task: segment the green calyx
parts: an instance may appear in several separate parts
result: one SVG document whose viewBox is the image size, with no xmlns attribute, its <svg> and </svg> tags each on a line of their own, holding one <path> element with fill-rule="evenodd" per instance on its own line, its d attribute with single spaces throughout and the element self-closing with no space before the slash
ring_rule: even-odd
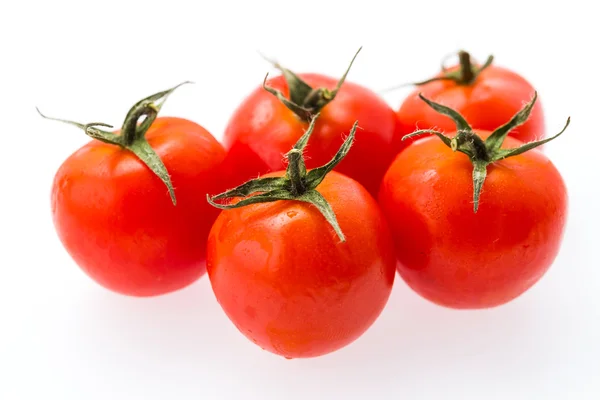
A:
<svg viewBox="0 0 600 400">
<path fill-rule="evenodd" d="M 304 160 L 303 152 L 312 133 L 319 114 L 313 117 L 306 132 L 286 155 L 289 164 L 283 177 L 270 177 L 253 179 L 235 188 L 212 197 L 207 195 L 208 202 L 215 207 L 222 209 L 230 209 L 243 207 L 251 204 L 271 202 L 282 200 L 293 200 L 306 202 L 315 206 L 333 228 L 341 242 L 345 242 L 345 237 L 337 221 L 335 214 L 326 199 L 316 190 L 327 174 L 337 166 L 348 153 L 352 145 L 357 127 L 358 121 L 354 123 L 349 135 L 345 140 L 336 154 L 328 163 L 318 168 L 307 171 Z M 215 202 L 219 200 L 238 198 L 244 198 L 236 203 L 225 204 Z"/>
<path fill-rule="evenodd" d="M 355 60 L 362 47 L 355 53 L 347 69 L 333 90 L 325 88 L 312 88 L 297 75 L 288 69 L 283 67 L 278 63 L 265 57 L 273 66 L 281 71 L 288 85 L 290 95 L 289 99 L 284 96 L 282 92 L 267 85 L 268 74 L 264 77 L 263 88 L 270 93 L 278 98 L 284 105 L 298 116 L 303 121 L 308 122 L 312 120 L 313 116 L 320 112 L 327 104 L 334 100 L 336 96 L 343 84 Z"/>
<path fill-rule="evenodd" d="M 415 83 L 418 86 L 437 81 L 453 81 L 459 85 L 469 85 L 473 83 L 481 73 L 492 64 L 494 58 L 491 54 L 482 66 L 477 66 L 473 65 L 470 54 L 463 50 L 458 51 L 459 64 L 459 68 L 453 71 L 448 71 L 446 67 L 442 64 L 442 70 L 443 74 L 441 76 L 432 78 L 424 81 Z"/>
<path fill-rule="evenodd" d="M 169 95 L 179 87 L 190 82 L 184 82 L 170 89 L 156 93 L 137 102 L 129 111 L 126 116 L 119 134 L 99 129 L 98 127 L 114 128 L 113 126 L 103 123 L 93 123 L 83 124 L 72 121 L 48 117 L 43 114 L 37 109 L 38 113 L 44 118 L 73 125 L 81 129 L 91 138 L 110 144 L 117 145 L 134 153 L 155 174 L 160 178 L 167 187 L 173 204 L 176 205 L 176 199 L 173 186 L 166 168 L 162 161 L 146 140 L 145 134 L 157 117 L 159 112 Z"/>
<path fill-rule="evenodd" d="M 526 143 L 516 148 L 506 149 L 501 148 L 504 141 L 510 131 L 526 122 L 537 99 L 537 91 L 531 100 L 506 123 L 498 128 L 485 140 L 476 134 L 466 120 L 456 111 L 427 99 L 422 94 L 418 94 L 420 98 L 436 111 L 453 119 L 457 129 L 457 134 L 451 138 L 438 131 L 430 129 L 419 130 L 403 137 L 403 140 L 422 134 L 434 134 L 454 151 L 462 152 L 469 157 L 473 165 L 473 192 L 474 212 L 478 211 L 481 191 L 487 174 L 487 167 L 491 164 L 509 157 L 516 156 L 553 140 L 562 134 L 570 124 L 570 116 L 563 129 L 555 136 L 542 140 Z"/>
</svg>

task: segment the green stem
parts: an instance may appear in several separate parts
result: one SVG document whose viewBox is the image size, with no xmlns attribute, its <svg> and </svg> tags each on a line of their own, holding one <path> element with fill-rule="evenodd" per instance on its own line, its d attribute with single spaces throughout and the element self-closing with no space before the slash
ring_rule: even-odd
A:
<svg viewBox="0 0 600 400">
<path fill-rule="evenodd" d="M 320 114 L 316 114 L 311 121 L 308 129 L 286 155 L 289 162 L 285 175 L 281 177 L 272 177 L 253 179 L 235 188 L 214 196 L 207 195 L 207 201 L 213 206 L 224 210 L 242 207 L 253 204 L 286 200 L 294 200 L 309 203 L 316 207 L 326 220 L 332 227 L 340 240 L 344 242 L 345 238 L 334 212 L 328 202 L 318 191 L 318 187 L 328 173 L 334 169 L 348 153 L 352 145 L 357 127 L 357 121 L 353 126 L 349 135 L 331 161 L 321 167 L 313 169 L 307 172 L 303 156 L 303 152 L 313 131 Z M 218 203 L 217 201 L 242 197 L 237 203 Z"/>
<path fill-rule="evenodd" d="M 290 181 L 291 187 L 291 191 L 292 195 L 297 196 L 305 193 L 306 189 L 304 183 L 304 179 L 306 175 L 306 169 L 304 161 L 302 155 L 302 150 L 294 149 L 287 153 L 288 162 L 288 166 L 287 171 Z"/>
<path fill-rule="evenodd" d="M 434 134 L 453 150 L 461 152 L 469 157 L 473 165 L 472 179 L 473 183 L 473 195 L 474 213 L 478 211 L 480 204 L 480 197 L 487 174 L 487 167 L 491 164 L 506 158 L 518 155 L 542 145 L 560 136 L 566 129 L 570 122 L 570 116 L 561 131 L 554 136 L 543 140 L 526 143 L 515 148 L 505 149 L 501 148 L 509 132 L 526 122 L 529 117 L 537 99 L 537 92 L 530 101 L 505 124 L 499 127 L 485 140 L 476 134 L 463 117 L 456 111 L 427 99 L 420 93 L 420 98 L 434 110 L 453 119 L 457 128 L 457 133 L 452 139 L 440 132 L 431 129 L 417 131 L 403 137 L 403 140 L 422 134 Z"/>
<path fill-rule="evenodd" d="M 485 63 L 479 67 L 473 65 L 470 54 L 466 51 L 460 50 L 458 53 L 459 62 L 458 69 L 451 71 L 443 65 L 448 56 L 445 57 L 441 69 L 441 74 L 432 78 L 417 82 L 406 83 L 387 88 L 380 91 L 381 94 L 393 91 L 406 86 L 421 86 L 432 82 L 441 81 L 452 81 L 458 85 L 470 85 L 474 83 L 479 75 L 491 65 L 494 59 L 493 55 L 488 56 Z"/>
<path fill-rule="evenodd" d="M 471 63 L 471 58 L 469 53 L 465 51 L 461 50 L 458 54 L 459 58 L 460 70 L 461 80 L 462 84 L 470 84 L 476 76 L 473 67 Z"/>
<path fill-rule="evenodd" d="M 468 154 L 475 160 L 489 162 L 489 153 L 484 140 L 471 130 L 465 131 L 458 131 L 457 135 L 452 139 L 450 148 L 454 151 L 456 151 L 460 148 L 462 152 Z"/>
<path fill-rule="evenodd" d="M 98 123 L 83 124 L 73 121 L 47 117 L 38 110 L 39 114 L 44 118 L 69 124 L 82 129 L 90 137 L 105 143 L 119 146 L 135 154 L 167 187 L 172 203 L 176 205 L 176 195 L 168 171 L 160 158 L 146 140 L 145 135 L 158 115 L 162 106 L 170 94 L 181 85 L 192 82 L 184 82 L 170 89 L 156 93 L 137 102 L 128 112 L 121 129 L 121 134 L 117 134 L 96 128 L 100 126 L 112 128 L 111 124 Z M 137 124 L 141 118 L 145 118 L 141 124 Z"/>
<path fill-rule="evenodd" d="M 287 83 L 290 95 L 288 100 L 281 91 L 266 85 L 267 76 L 263 82 L 263 88 L 276 97 L 290 110 L 295 113 L 297 117 L 306 122 L 310 122 L 326 105 L 333 101 L 341 88 L 358 54 L 362 48 L 361 46 L 355 54 L 345 72 L 333 89 L 323 88 L 313 88 L 296 74 L 290 70 L 281 66 L 282 65 L 277 62 L 262 56 L 276 68 L 280 70 Z"/>
<path fill-rule="evenodd" d="M 145 135 L 146 132 L 158 115 L 158 110 L 152 102 L 147 101 L 136 105 L 132 108 L 132 112 L 128 114 L 122 126 L 121 133 L 123 140 L 123 144 L 125 147 L 130 146 L 140 137 Z M 140 126 L 138 123 L 142 117 L 146 117 Z"/>
<path fill-rule="evenodd" d="M 459 62 L 457 70 L 451 71 L 444 67 L 442 67 L 442 75 L 423 81 L 414 83 L 414 85 L 420 86 L 437 81 L 452 81 L 459 85 L 463 85 L 465 86 L 473 84 L 481 73 L 491 65 L 494 59 L 493 55 L 488 56 L 485 63 L 479 67 L 473 65 L 471 55 L 467 52 L 461 49 L 458 53 Z"/>
</svg>

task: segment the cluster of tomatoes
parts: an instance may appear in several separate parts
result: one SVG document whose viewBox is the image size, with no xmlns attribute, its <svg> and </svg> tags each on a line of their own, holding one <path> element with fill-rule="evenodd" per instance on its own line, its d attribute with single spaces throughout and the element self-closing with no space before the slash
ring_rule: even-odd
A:
<svg viewBox="0 0 600 400">
<path fill-rule="evenodd" d="M 217 301 L 239 331 L 262 348 L 289 358 L 318 356 L 338 350 L 358 338 L 375 322 L 388 300 L 397 273 L 416 293 L 441 306 L 465 309 L 496 307 L 518 297 L 539 280 L 552 263 L 559 249 L 567 214 L 567 192 L 560 174 L 538 146 L 556 138 L 546 136 L 543 111 L 534 88 L 518 74 L 493 64 L 491 56 L 483 65 L 473 62 L 468 53 L 460 51 L 457 64 L 417 86 L 396 111 L 369 88 L 345 81 L 348 71 L 338 80 L 315 73 L 296 74 L 274 62 L 282 75 L 264 81 L 232 114 L 221 145 L 204 127 L 186 119 L 158 116 L 161 106 L 175 88 L 142 99 L 131 108 L 120 131 L 107 130 L 105 124 L 74 124 L 94 139 L 70 156 L 56 173 L 52 193 L 52 213 L 59 238 L 76 263 L 95 281 L 113 291 L 130 296 L 155 296 L 181 289 L 207 273 Z"/>
</svg>

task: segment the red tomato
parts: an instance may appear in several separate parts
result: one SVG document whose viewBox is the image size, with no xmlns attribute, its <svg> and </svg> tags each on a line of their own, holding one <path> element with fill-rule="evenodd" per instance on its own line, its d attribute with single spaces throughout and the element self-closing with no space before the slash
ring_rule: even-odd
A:
<svg viewBox="0 0 600 400">
<path fill-rule="evenodd" d="M 403 146 L 395 113 L 383 99 L 369 89 L 350 82 L 345 82 L 333 100 L 320 99 L 324 103 L 332 101 L 321 109 L 319 121 L 315 128 L 314 137 L 306 151 L 308 169 L 321 165 L 331 159 L 357 119 L 361 128 L 357 133 L 353 151 L 348 156 L 337 168 L 338 171 L 358 181 L 375 195 L 385 171 L 396 154 Z M 240 172 L 238 183 L 265 173 L 281 170 L 285 168 L 283 156 L 303 134 L 308 127 L 308 123 L 289 109 L 274 95 L 259 87 L 246 98 L 233 114 L 224 133 L 224 145 L 228 153 L 227 162 Z M 338 82 L 334 78 L 314 73 L 296 75 L 306 84 L 313 88 L 326 88 L 332 91 Z M 267 80 L 266 85 L 282 92 L 285 97 L 302 97 L 290 93 L 289 85 L 283 75 Z M 317 106 L 312 112 L 320 111 Z"/>
<path fill-rule="evenodd" d="M 383 309 L 390 295 L 395 275 L 395 258 L 393 244 L 387 224 L 374 198 L 358 182 L 339 173 L 325 171 L 321 168 L 306 172 L 303 160 L 291 160 L 284 178 L 282 172 L 267 174 L 264 179 L 251 181 L 219 197 L 224 198 L 251 192 L 262 193 L 223 207 L 228 208 L 219 215 L 209 235 L 207 267 L 212 287 L 218 302 L 235 325 L 245 336 L 264 349 L 287 358 L 315 357 L 335 351 L 354 341 L 372 325 Z M 347 152 L 355 127 L 340 152 Z M 269 196 L 273 197 L 268 203 L 256 202 Z M 303 145 L 295 148 L 296 156 L 302 153 Z"/>
<path fill-rule="evenodd" d="M 52 213 L 58 236 L 73 259 L 90 277 L 106 288 L 122 294 L 136 296 L 153 296 L 173 291 L 187 286 L 205 273 L 206 240 L 211 226 L 219 211 L 206 203 L 205 194 L 224 188 L 220 183 L 221 165 L 225 155 L 224 149 L 204 128 L 188 120 L 166 117 L 155 119 L 145 134 L 145 139 L 163 162 L 175 189 L 177 204 L 173 204 L 164 183 L 131 151 L 125 148 L 95 140 L 87 144 L 70 156 L 59 168 L 52 187 Z"/>
<path fill-rule="evenodd" d="M 402 134 L 408 134 L 417 129 L 437 129 L 444 132 L 453 132 L 455 128 L 452 119 L 435 112 L 420 100 L 419 94 L 458 111 L 469 123 L 475 129 L 492 131 L 508 120 L 522 108 L 524 100 L 531 98 L 535 90 L 531 84 L 521 76 L 511 70 L 494 65 L 489 65 L 480 72 L 478 66 L 471 65 L 468 53 L 462 52 L 458 55 L 462 58 L 461 64 L 439 73 L 435 79 L 454 75 L 455 79 L 435 80 L 422 84 L 405 99 L 397 113 L 402 126 Z M 526 123 L 508 134 L 524 142 L 528 142 L 545 138 L 544 114 L 541 103 L 538 101 Z M 467 78 L 472 77 L 472 80 L 463 78 L 464 70 L 467 74 Z"/>
<path fill-rule="evenodd" d="M 383 309 L 391 292 L 395 271 L 393 247 L 386 224 L 376 203 L 364 188 L 356 182 L 332 171 L 319 186 L 319 191 L 330 204 L 346 237 L 346 242 L 342 244 L 317 209 L 312 205 L 296 201 L 280 201 L 223 211 L 214 224 L 208 240 L 208 272 L 215 295 L 223 309 L 239 330 L 251 340 L 266 350 L 289 358 L 312 357 L 332 352 L 353 342 L 371 326 Z"/>
<path fill-rule="evenodd" d="M 455 308 L 486 308 L 501 305 L 521 295 L 539 280 L 551 265 L 559 250 L 567 216 L 567 192 L 560 174 L 550 160 L 536 149 L 489 162 L 477 213 L 474 212 L 470 194 L 474 191 L 473 172 L 474 166 L 468 157 L 452 150 L 435 136 L 416 142 L 397 156 L 384 177 L 379 196 L 379 202 L 391 226 L 395 242 L 399 273 L 411 288 L 427 299 L 440 305 Z M 523 144 L 510 136 L 502 145 L 502 149 L 517 148 Z M 482 138 L 490 137 L 490 132 L 477 131 Z"/>
</svg>

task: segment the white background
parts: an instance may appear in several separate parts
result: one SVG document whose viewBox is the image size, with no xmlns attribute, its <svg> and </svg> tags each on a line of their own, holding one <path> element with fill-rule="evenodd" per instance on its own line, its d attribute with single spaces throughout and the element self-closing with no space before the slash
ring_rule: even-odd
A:
<svg viewBox="0 0 600 400">
<path fill-rule="evenodd" d="M 0 223 L 0 399 L 174 399 L 600 399 L 600 263 L 598 259 L 600 211 L 598 154 L 600 130 L 597 120 L 600 101 L 598 42 L 600 30 L 592 2 L 459 2 L 386 2 L 266 1 L 104 2 L 73 1 L 5 2 L 0 7 L 1 170 Z M 339 77 L 358 46 L 364 45 L 348 79 L 378 90 L 397 84 L 426 78 L 437 71 L 440 58 L 463 47 L 480 60 L 493 52 L 497 63 L 520 72 L 536 86 L 546 111 L 549 134 L 560 129 L 569 114 L 573 121 L 565 135 L 545 148 L 567 181 L 570 197 L 570 216 L 562 250 L 551 270 L 532 290 L 508 305 L 488 311 L 454 311 L 434 306 L 411 292 L 399 278 L 385 312 L 370 330 L 355 343 L 329 356 L 307 360 L 284 360 L 259 349 L 237 332 L 215 302 L 206 276 L 185 290 L 155 299 L 128 298 L 105 291 L 83 274 L 67 255 L 56 236 L 51 222 L 49 193 L 53 175 L 64 159 L 89 139 L 74 128 L 41 119 L 34 110 L 36 105 L 50 115 L 87 122 L 98 120 L 119 125 L 130 105 L 141 98 L 185 80 L 195 81 L 170 97 L 161 114 L 191 118 L 220 138 L 232 109 L 272 71 L 256 51 L 268 54 L 297 71 L 316 71 Z M 398 108 L 406 89 L 384 95 L 392 107 Z"/>
</svg>

